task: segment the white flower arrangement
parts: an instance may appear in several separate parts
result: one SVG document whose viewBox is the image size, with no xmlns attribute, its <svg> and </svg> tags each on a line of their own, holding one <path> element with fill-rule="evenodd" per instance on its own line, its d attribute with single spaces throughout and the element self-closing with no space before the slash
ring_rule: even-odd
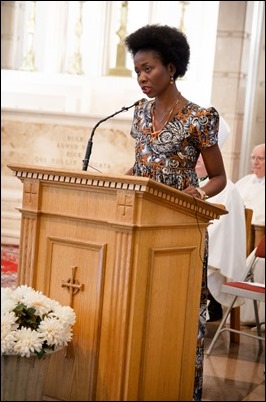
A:
<svg viewBox="0 0 266 402">
<path fill-rule="evenodd" d="M 72 328 L 76 320 L 76 315 L 73 309 L 68 306 L 61 306 L 58 302 L 47 297 L 41 292 L 25 285 L 13 289 L 9 288 L 1 288 L 1 355 L 16 354 L 20 356 L 30 357 L 32 354 L 36 354 L 38 358 L 42 358 L 46 352 L 59 350 L 68 344 L 72 339 Z"/>
</svg>

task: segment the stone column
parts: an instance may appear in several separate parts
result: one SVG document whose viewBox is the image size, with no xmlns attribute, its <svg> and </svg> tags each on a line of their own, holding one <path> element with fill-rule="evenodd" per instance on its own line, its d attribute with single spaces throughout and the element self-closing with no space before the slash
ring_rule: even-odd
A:
<svg viewBox="0 0 266 402">
<path fill-rule="evenodd" d="M 254 3 L 262 3 L 260 2 L 233 1 L 227 2 L 221 0 L 219 10 L 216 47 L 213 78 L 212 103 L 230 126 L 231 133 L 223 148 L 223 156 L 228 177 L 234 181 L 238 180 L 240 171 L 241 151 L 243 136 L 243 127 L 245 107 L 247 100 L 247 89 L 250 59 L 251 55 L 251 42 L 253 11 L 249 7 L 254 7 Z M 251 131 L 249 134 L 249 141 L 251 141 Z M 250 172 L 242 172 L 241 176 Z M 264 115 L 264 111 L 262 117 L 265 122 Z M 252 149 L 252 143 L 248 144 Z M 252 153 L 251 149 L 246 151 Z M 263 53 L 265 56 L 265 49 Z"/>
</svg>

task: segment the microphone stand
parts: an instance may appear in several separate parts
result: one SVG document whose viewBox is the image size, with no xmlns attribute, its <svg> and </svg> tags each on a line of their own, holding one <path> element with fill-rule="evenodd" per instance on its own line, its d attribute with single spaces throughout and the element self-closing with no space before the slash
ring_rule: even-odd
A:
<svg viewBox="0 0 266 402">
<path fill-rule="evenodd" d="M 138 105 L 139 103 L 139 101 L 136 102 L 130 106 L 126 107 L 122 107 L 122 109 L 103 119 L 98 122 L 94 127 L 88 141 L 86 152 L 83 162 L 83 166 L 82 170 L 85 171 L 87 171 L 89 160 L 91 154 L 93 142 L 93 138 L 96 128 L 103 122 L 109 119 L 122 112 L 127 111 L 134 106 Z"/>
</svg>

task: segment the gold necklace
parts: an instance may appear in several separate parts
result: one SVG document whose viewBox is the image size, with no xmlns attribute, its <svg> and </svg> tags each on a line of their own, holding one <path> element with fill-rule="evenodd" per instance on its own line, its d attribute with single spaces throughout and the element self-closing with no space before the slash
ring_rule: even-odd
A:
<svg viewBox="0 0 266 402">
<path fill-rule="evenodd" d="M 167 118 L 166 122 L 171 115 L 176 105 L 178 104 L 179 100 L 178 98 L 177 100 L 175 100 L 173 104 L 171 106 L 163 115 L 161 119 L 157 121 L 158 124 L 162 123 L 162 122 L 166 116 L 167 114 Z M 156 109 L 156 107 L 154 103 L 154 112 Z"/>
<path fill-rule="evenodd" d="M 177 99 L 174 103 L 169 111 L 168 116 L 166 112 L 161 120 L 157 122 L 158 125 L 161 124 L 162 121 L 165 116 L 167 115 L 167 117 L 165 121 L 162 125 L 161 129 L 157 130 L 156 131 L 155 125 L 155 121 L 154 112 L 153 110 L 152 117 L 152 134 L 155 135 L 156 135 L 162 131 L 163 127 L 169 122 L 171 115 L 179 101 L 179 99 Z"/>
</svg>

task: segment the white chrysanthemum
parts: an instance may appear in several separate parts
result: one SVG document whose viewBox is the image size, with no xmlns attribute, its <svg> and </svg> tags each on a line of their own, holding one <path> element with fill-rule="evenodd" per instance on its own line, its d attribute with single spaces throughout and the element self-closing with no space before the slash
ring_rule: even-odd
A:
<svg viewBox="0 0 266 402">
<path fill-rule="evenodd" d="M 58 348 L 66 346 L 68 342 L 72 339 L 72 335 L 71 328 L 70 326 L 66 325 L 55 318 L 48 318 L 46 317 L 40 324 L 38 328 L 38 331 L 43 334 L 44 337 L 47 343 L 47 346 L 54 346 Z"/>
<path fill-rule="evenodd" d="M 58 318 L 60 321 L 72 326 L 73 325 L 75 324 L 76 319 L 76 315 L 73 309 L 69 306 L 62 306 L 59 304 L 58 304 L 54 307 L 53 311 L 48 314 L 48 317 L 58 317 Z"/>
<path fill-rule="evenodd" d="M 32 288 L 27 286 L 28 285 L 22 285 L 18 287 L 17 287 L 14 292 L 14 297 L 16 298 L 17 304 L 21 303 L 26 305 L 27 307 L 31 307 L 36 308 L 36 315 L 40 315 L 44 314 L 48 312 L 50 307 L 50 299 L 43 295 L 42 291 L 37 291 Z"/>
<path fill-rule="evenodd" d="M 1 354 L 8 353 L 13 353 L 16 342 L 15 331 L 10 332 L 8 331 L 2 331 L 2 328 L 1 330 Z"/>
<path fill-rule="evenodd" d="M 16 288 L 13 293 L 13 297 L 15 298 L 17 303 L 21 303 L 23 300 L 26 294 L 34 294 L 35 292 L 36 291 L 26 285 L 21 285 Z"/>
<path fill-rule="evenodd" d="M 13 310 L 16 304 L 16 301 L 14 297 L 14 290 L 13 290 L 10 288 L 1 288 L 1 315 L 5 313 Z"/>
<path fill-rule="evenodd" d="M 16 317 L 14 313 L 15 312 L 9 312 L 1 316 L 1 354 L 9 352 L 13 350 L 16 341 L 14 333 L 16 332 L 12 331 L 17 329 L 17 324 L 15 323 Z"/>
<path fill-rule="evenodd" d="M 50 300 L 43 295 L 39 292 L 35 292 L 35 293 L 30 292 L 25 294 L 21 302 L 27 306 L 29 308 L 33 308 L 36 310 L 34 314 L 37 316 L 41 316 L 48 313 L 51 309 L 51 305 Z"/>
<path fill-rule="evenodd" d="M 16 340 L 16 342 L 14 346 L 14 352 L 18 354 L 23 357 L 23 356 L 30 357 L 31 353 L 37 352 L 41 352 L 44 340 L 43 334 L 38 332 L 39 331 L 34 331 L 29 328 L 24 328 L 24 327 L 19 330 L 14 332 Z"/>
<path fill-rule="evenodd" d="M 1 315 L 1 338 L 2 336 L 2 331 L 8 331 L 10 332 L 17 329 L 18 325 L 16 322 L 17 317 L 13 311 L 12 311 Z"/>
<path fill-rule="evenodd" d="M 68 342 L 72 340 L 72 325 L 75 323 L 76 315 L 73 309 L 69 306 L 61 306 L 58 301 L 53 300 L 44 295 L 40 291 L 36 291 L 25 284 L 14 289 L 10 288 L 2 288 L 1 297 L 1 354 L 15 353 L 19 355 L 28 357 L 33 353 L 41 353 L 50 350 L 56 350 L 66 346 Z M 31 308 L 34 308 L 33 313 Z"/>
<path fill-rule="evenodd" d="M 8 299 L 8 298 L 12 297 L 12 296 L 14 292 L 15 291 L 8 287 L 1 287 L 1 303 L 4 299 Z"/>
<path fill-rule="evenodd" d="M 1 314 L 4 314 L 13 310 L 14 309 L 16 305 L 15 301 L 11 298 L 9 299 L 1 300 Z"/>
</svg>

